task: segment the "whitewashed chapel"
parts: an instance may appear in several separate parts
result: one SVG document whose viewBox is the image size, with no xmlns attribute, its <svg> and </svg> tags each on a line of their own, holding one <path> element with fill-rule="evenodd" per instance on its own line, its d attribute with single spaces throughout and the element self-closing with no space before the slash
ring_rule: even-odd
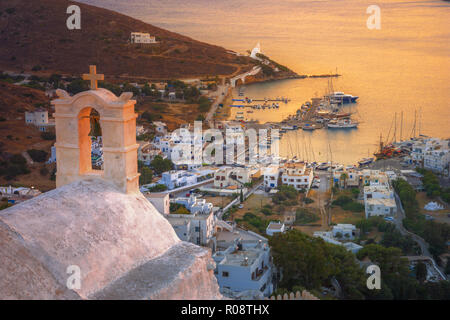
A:
<svg viewBox="0 0 450 320">
<path fill-rule="evenodd" d="M 216 279 L 213 273 L 214 265 L 209 250 L 180 240 L 169 223 L 139 191 L 137 166 L 136 117 L 131 93 L 124 93 L 119 98 L 109 91 L 97 88 L 97 80 L 101 78 L 92 66 L 91 74 L 84 77 L 92 80 L 91 90 L 72 96 L 62 90 L 57 91 L 58 98 L 51 103 L 55 105 L 57 169 L 57 188 L 32 199 L 2 211 L 0 215 L 0 299 L 221 299 Z M 88 135 L 90 128 L 90 113 L 94 108 L 100 116 L 103 141 L 104 170 L 93 170 L 90 157 L 91 141 Z M 78 287 L 67 285 L 73 266 L 79 268 L 81 279 Z"/>
</svg>

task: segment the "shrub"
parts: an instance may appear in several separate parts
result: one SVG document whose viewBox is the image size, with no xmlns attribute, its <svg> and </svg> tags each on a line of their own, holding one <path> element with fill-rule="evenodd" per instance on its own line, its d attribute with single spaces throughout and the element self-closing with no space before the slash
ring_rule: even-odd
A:
<svg viewBox="0 0 450 320">
<path fill-rule="evenodd" d="M 158 184 L 154 186 L 149 189 L 150 192 L 162 192 L 167 190 L 167 186 L 162 184 Z"/>
<path fill-rule="evenodd" d="M 49 174 L 49 170 L 45 167 L 42 167 L 40 170 L 40 174 L 43 176 L 47 176 Z"/>
<path fill-rule="evenodd" d="M 21 166 L 26 165 L 27 163 L 26 159 L 20 154 L 16 154 L 12 156 L 9 161 L 13 164 Z"/>
<path fill-rule="evenodd" d="M 363 212 L 365 209 L 364 205 L 360 203 L 356 202 L 349 202 L 351 203 L 347 203 L 342 206 L 343 209 L 348 211 L 357 212 Z"/>
<path fill-rule="evenodd" d="M 360 192 L 359 188 L 353 188 L 351 189 L 352 195 L 356 198 L 357 198 Z"/>
<path fill-rule="evenodd" d="M 298 208 L 296 212 L 296 219 L 295 224 L 305 224 L 315 222 L 319 220 L 320 218 L 319 216 L 314 213 L 309 211 L 309 210 L 301 208 Z"/>
<path fill-rule="evenodd" d="M 273 196 L 272 200 L 275 204 L 279 204 L 284 203 L 282 204 L 288 205 L 289 200 L 294 200 L 296 203 L 296 200 L 298 196 L 298 192 L 294 187 L 285 185 L 283 185 L 279 187 L 279 191 Z"/>
<path fill-rule="evenodd" d="M 27 150 L 27 152 L 34 162 L 45 162 L 47 158 L 48 153 L 47 152 L 42 150 L 30 149 L 31 150 Z"/>
<path fill-rule="evenodd" d="M 56 137 L 55 133 L 51 132 L 42 132 L 41 134 L 41 138 L 45 140 L 55 140 L 56 138 Z"/>
<path fill-rule="evenodd" d="M 182 204 L 174 203 L 170 203 L 170 213 L 175 214 L 190 214 L 189 210 L 183 205 Z"/>
</svg>

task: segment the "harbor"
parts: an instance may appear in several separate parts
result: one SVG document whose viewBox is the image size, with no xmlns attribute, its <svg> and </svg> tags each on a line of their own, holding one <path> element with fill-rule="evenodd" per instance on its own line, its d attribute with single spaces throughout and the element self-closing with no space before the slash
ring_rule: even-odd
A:
<svg viewBox="0 0 450 320">
<path fill-rule="evenodd" d="M 385 116 L 382 120 L 370 116 L 371 96 L 367 97 L 358 91 L 349 90 L 337 79 L 309 79 L 307 80 L 292 80 L 279 83 L 265 84 L 252 84 L 237 88 L 233 93 L 235 101 L 230 100 L 229 105 L 238 105 L 242 107 L 229 107 L 230 111 L 227 120 L 232 121 L 247 128 L 253 128 L 278 129 L 280 136 L 280 155 L 288 159 L 296 158 L 311 162 L 323 163 L 332 161 L 344 165 L 371 165 L 378 159 L 402 156 L 401 148 L 392 146 L 394 138 L 399 142 L 429 132 L 430 128 L 425 126 L 423 119 L 424 115 L 423 110 L 414 116 L 414 111 L 398 113 L 395 120 L 395 112 Z M 264 108 L 258 109 L 254 100 L 268 102 Z M 322 88 L 322 95 L 318 94 L 317 88 Z M 287 101 L 272 102 L 268 100 L 283 100 Z M 380 133 L 382 137 L 382 147 L 380 147 Z M 278 103 L 278 108 L 271 106 Z M 267 97 L 282 97 L 284 99 Z M 305 152 L 305 148 L 312 149 Z M 400 132 L 403 131 L 402 140 Z"/>
</svg>

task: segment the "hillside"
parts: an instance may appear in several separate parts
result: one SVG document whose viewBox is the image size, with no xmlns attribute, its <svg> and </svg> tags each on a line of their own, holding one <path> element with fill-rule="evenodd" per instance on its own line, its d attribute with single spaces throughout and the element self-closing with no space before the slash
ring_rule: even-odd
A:
<svg viewBox="0 0 450 320">
<path fill-rule="evenodd" d="M 34 186 L 41 190 L 48 190 L 54 188 L 55 182 L 49 179 L 55 165 L 46 165 L 43 163 L 28 163 L 29 174 L 19 175 L 13 179 L 6 179 L 5 176 L 11 173 L 8 161 L 14 155 L 21 154 L 25 154 L 27 150 L 33 149 L 42 150 L 50 154 L 50 149 L 55 140 L 42 139 L 42 133 L 34 126 L 25 124 L 24 112 L 34 110 L 38 107 L 51 111 L 50 107 L 49 100 L 42 91 L 30 88 L 15 85 L 0 81 L 0 164 L 2 167 L 0 171 L 0 185 L 17 185 Z"/>
<path fill-rule="evenodd" d="M 38 1 L 20 0 L 0 1 L 0 68 L 4 70 L 22 71 L 29 72 L 34 69 L 48 74 L 55 73 L 74 75 L 85 73 L 89 64 L 96 64 L 99 70 L 108 77 L 124 77 L 131 76 L 135 78 L 162 79 L 199 77 L 213 75 L 224 75 L 228 76 L 249 70 L 255 62 L 247 57 L 239 57 L 218 46 L 210 45 L 154 26 L 110 10 L 65 0 L 42 0 Z M 65 11 L 70 4 L 78 4 L 81 9 L 81 30 L 67 30 L 66 21 L 69 16 Z M 155 36 L 159 43 L 145 47 L 129 43 L 130 32 L 147 32 Z"/>
</svg>

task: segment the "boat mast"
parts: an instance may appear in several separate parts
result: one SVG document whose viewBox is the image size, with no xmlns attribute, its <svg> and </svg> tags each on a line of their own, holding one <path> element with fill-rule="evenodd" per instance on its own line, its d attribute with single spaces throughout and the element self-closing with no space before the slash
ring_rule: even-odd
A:
<svg viewBox="0 0 450 320">
<path fill-rule="evenodd" d="M 402 141 L 402 137 L 403 123 L 403 110 L 401 113 L 401 117 L 400 132 L 400 141 Z"/>
<path fill-rule="evenodd" d="M 419 136 L 421 136 L 421 132 L 422 118 L 422 111 L 420 106 L 419 109 L 419 125 L 418 132 Z"/>
<path fill-rule="evenodd" d="M 380 153 L 382 151 L 383 147 L 382 133 L 380 133 L 380 144 L 379 142 L 380 149 Z"/>
<path fill-rule="evenodd" d="M 397 136 L 397 112 L 395 112 L 394 119 L 394 134 L 393 141 L 394 143 L 398 140 L 396 138 Z"/>
</svg>

